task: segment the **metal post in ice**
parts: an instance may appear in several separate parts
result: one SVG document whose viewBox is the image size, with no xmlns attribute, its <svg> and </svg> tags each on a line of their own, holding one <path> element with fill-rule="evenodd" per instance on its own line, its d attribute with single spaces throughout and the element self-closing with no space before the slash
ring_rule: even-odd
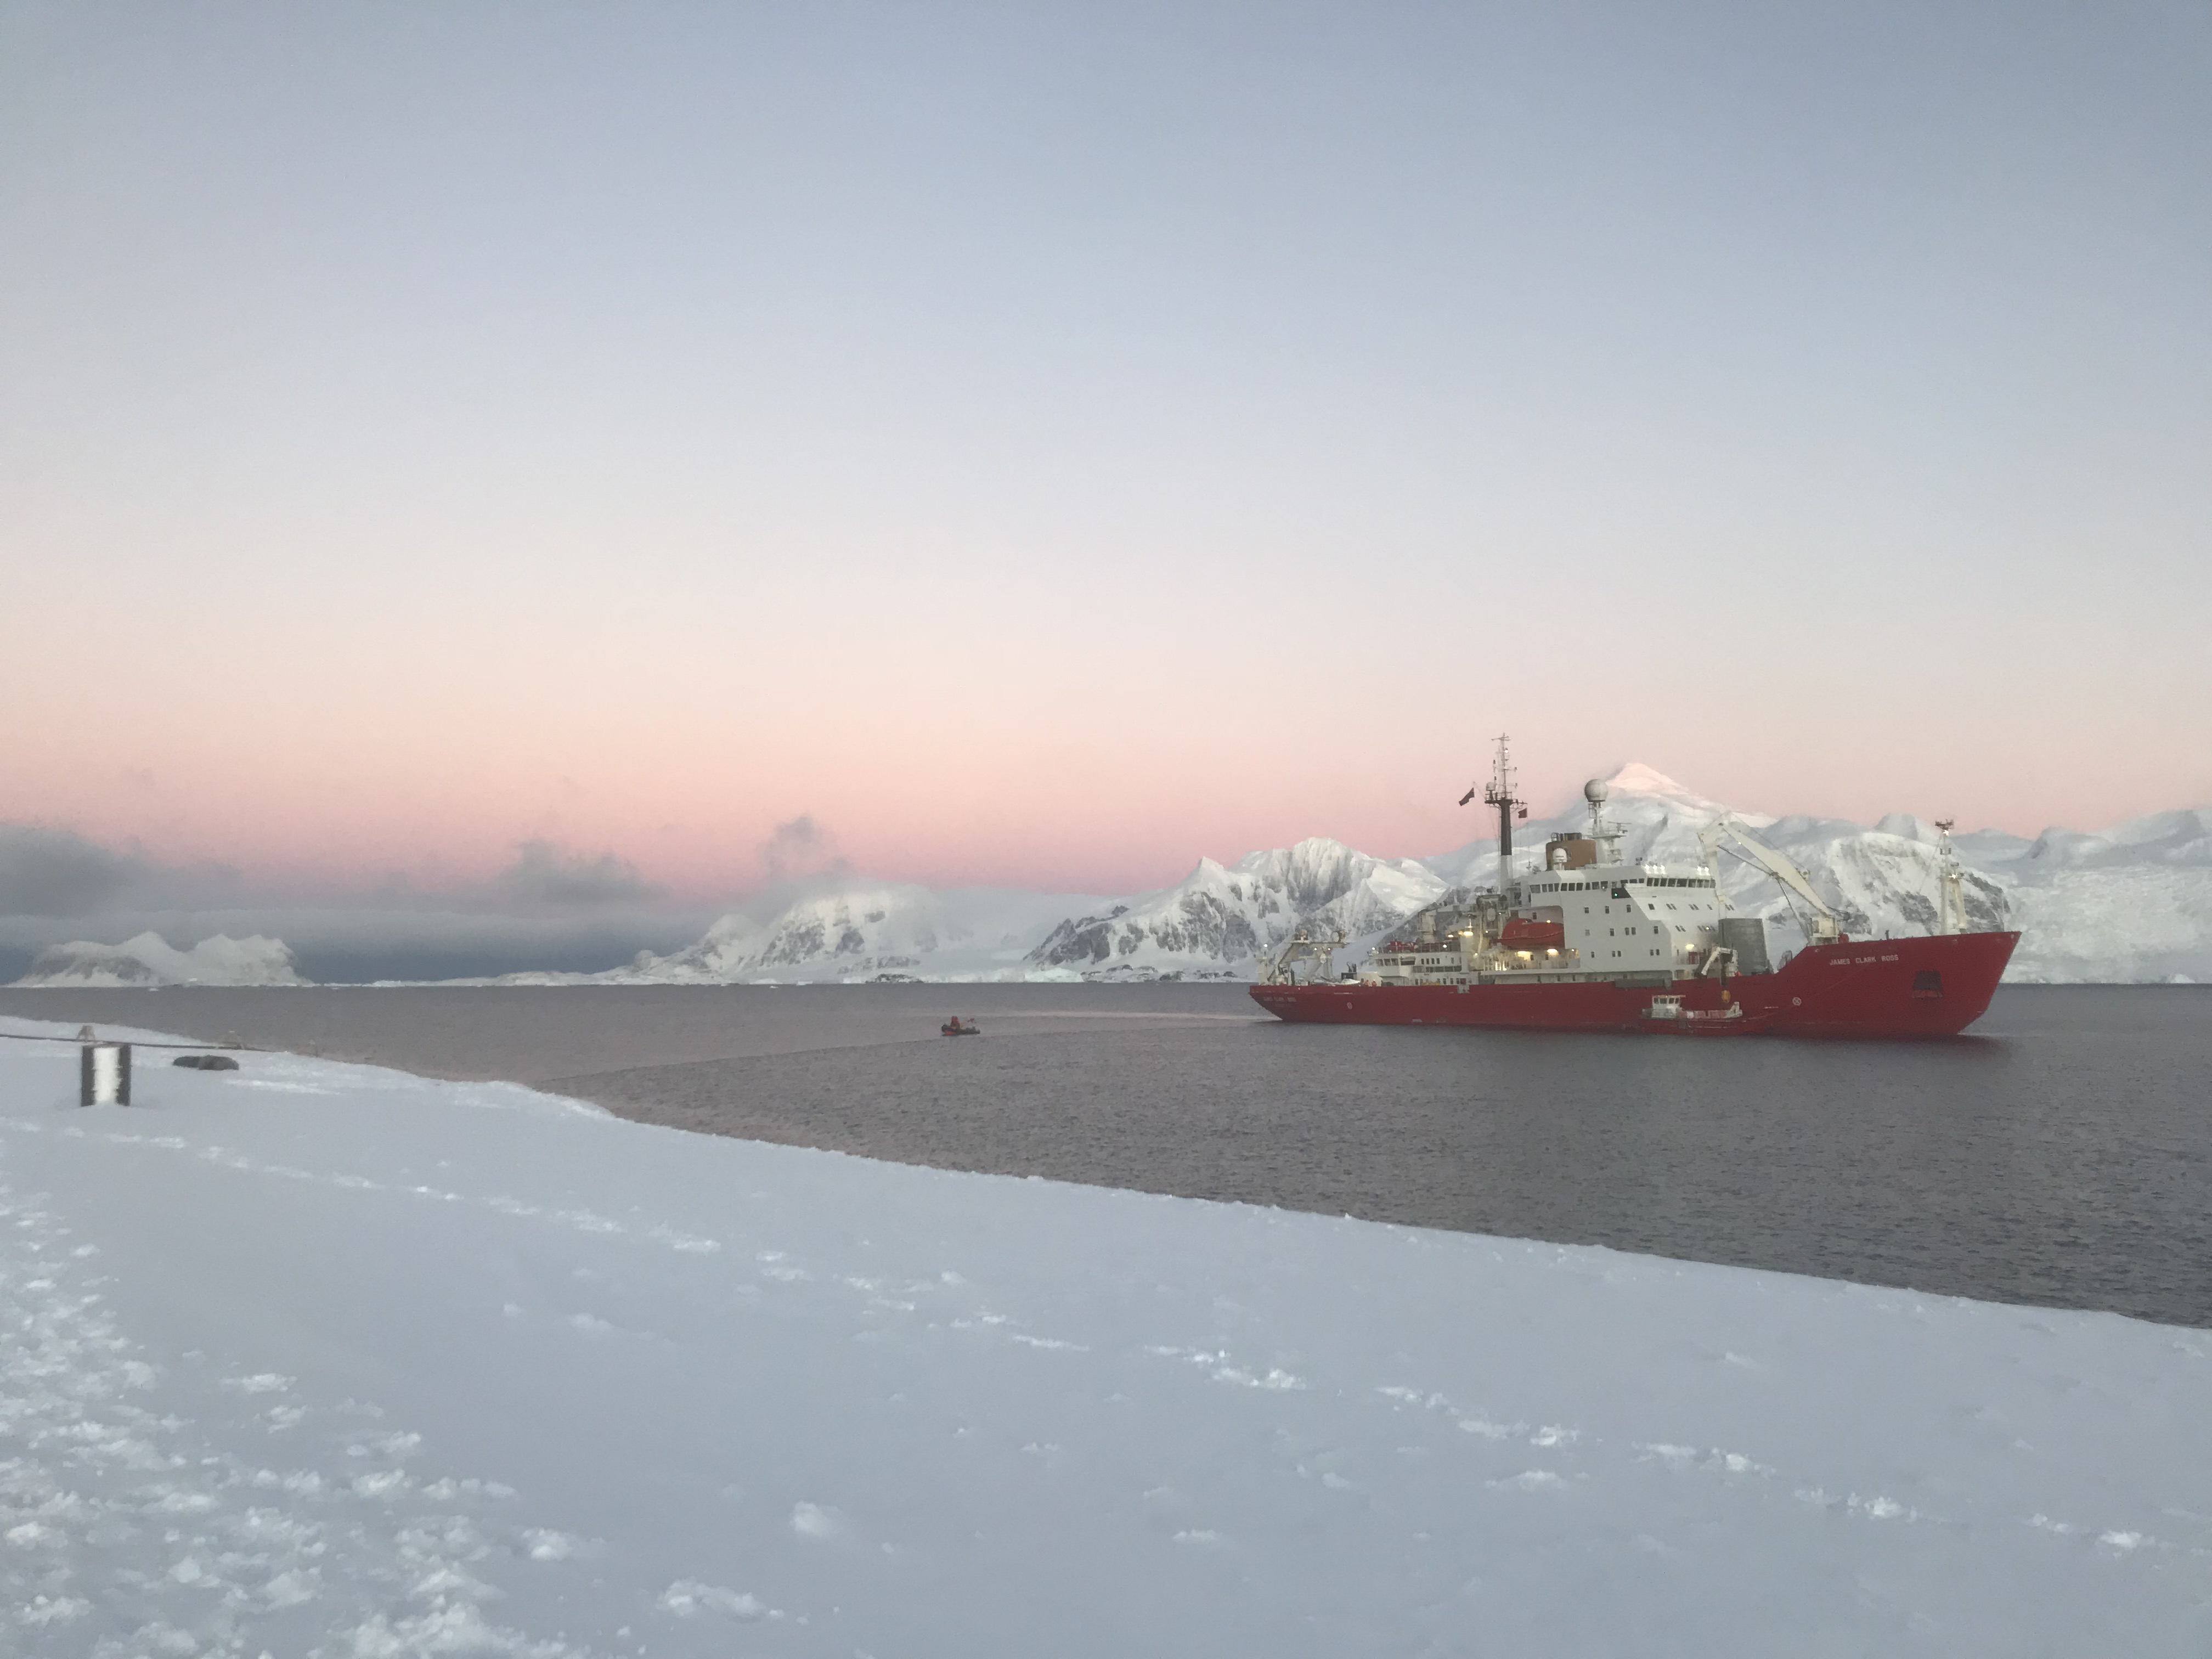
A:
<svg viewBox="0 0 2212 1659">
<path fill-rule="evenodd" d="M 80 1047 L 80 1106 L 114 1104 L 126 1106 L 131 1103 L 131 1046 L 126 1043 L 85 1043 Z"/>
</svg>

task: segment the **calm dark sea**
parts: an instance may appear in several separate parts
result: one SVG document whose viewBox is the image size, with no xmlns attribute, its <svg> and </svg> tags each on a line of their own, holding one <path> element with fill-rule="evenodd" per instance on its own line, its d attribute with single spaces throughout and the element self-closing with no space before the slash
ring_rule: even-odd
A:
<svg viewBox="0 0 2212 1659">
<path fill-rule="evenodd" d="M 2173 1322 L 2212 1327 L 2212 988 L 2008 988 L 1971 1035 L 1944 1042 L 1666 1042 L 1629 1036 L 1291 1026 L 1261 1018 L 1240 987 L 1086 987 L 204 991 L 0 993 L 0 1012 L 133 1024 L 369 1059 L 440 1076 L 515 1078 L 592 1100 L 642 1121 L 945 1166 L 1021 1174 L 1634 1250 L 1998 1299 L 2108 1310 Z M 955 1011 L 981 1021 L 981 1037 L 946 1041 L 935 1026 Z"/>
</svg>

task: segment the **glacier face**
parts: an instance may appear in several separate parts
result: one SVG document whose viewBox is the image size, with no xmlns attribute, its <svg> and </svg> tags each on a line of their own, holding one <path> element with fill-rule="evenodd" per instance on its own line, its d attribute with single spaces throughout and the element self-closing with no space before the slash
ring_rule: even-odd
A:
<svg viewBox="0 0 2212 1659">
<path fill-rule="evenodd" d="M 1495 882 L 1496 842 L 1484 839 L 1426 860 L 1383 860 L 1316 836 L 1224 865 L 1206 858 L 1175 886 L 1116 900 L 1072 898 L 995 890 L 941 892 L 917 886 L 867 887 L 807 897 L 764 921 L 726 916 L 695 946 L 596 978 L 634 982 L 851 981 L 898 975 L 934 980 L 1243 978 L 1299 924 L 1341 928 L 1352 943 L 1347 962 L 1456 890 Z M 2095 833 L 2052 829 L 2033 839 L 1987 830 L 1955 836 L 1972 926 L 2023 933 L 2007 979 L 2017 982 L 2132 982 L 2212 979 L 2212 812 L 2160 811 Z M 1797 864 L 1854 935 L 1921 934 L 1935 929 L 1937 831 L 1910 814 L 1890 814 L 1871 827 L 1838 819 L 1737 811 L 1733 815 Z M 1698 834 L 1729 809 L 1639 763 L 1614 773 L 1606 811 L 1630 860 L 1684 866 L 1703 861 Z M 1765 920 L 1774 960 L 1803 943 L 1788 902 L 1764 871 L 1723 857 L 1719 879 L 1740 911 Z M 1588 827 L 1579 807 L 1516 826 L 1516 866 L 1535 868 L 1547 835 Z"/>
<path fill-rule="evenodd" d="M 14 985 L 20 988 L 119 988 L 191 984 L 228 987 L 302 986 L 311 982 L 300 976 L 290 949 L 281 940 L 254 935 L 241 939 L 218 933 L 182 951 L 170 945 L 160 933 L 149 931 L 116 945 L 76 940 L 47 947 Z"/>
</svg>

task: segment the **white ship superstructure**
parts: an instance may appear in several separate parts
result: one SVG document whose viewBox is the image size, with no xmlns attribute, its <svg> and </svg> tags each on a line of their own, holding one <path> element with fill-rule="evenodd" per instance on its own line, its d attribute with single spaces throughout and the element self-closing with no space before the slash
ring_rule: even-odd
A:
<svg viewBox="0 0 2212 1659">
<path fill-rule="evenodd" d="M 1716 879 L 1715 863 L 1723 842 L 1733 842 L 1739 856 L 1768 871 L 1784 887 L 1811 943 L 1832 943 L 1839 937 L 1835 916 L 1796 867 L 1725 817 L 1702 834 L 1707 862 L 1682 866 L 1626 861 L 1620 853 L 1624 828 L 1604 817 L 1609 787 L 1602 779 L 1584 785 L 1589 827 L 1549 838 L 1538 870 L 1515 871 L 1511 841 L 1515 814 L 1526 811 L 1516 793 L 1506 739 L 1499 738 L 1492 779 L 1466 793 L 1462 805 L 1480 795 L 1498 813 L 1498 887 L 1423 911 L 1407 937 L 1378 947 L 1352 976 L 1369 985 L 1457 985 L 1599 979 L 1642 984 L 1771 972 L 1762 921 L 1737 915 Z M 1328 950 L 1302 931 L 1270 966 L 1267 977 L 1277 982 L 1312 982 L 1328 976 Z"/>
<path fill-rule="evenodd" d="M 1508 875 L 1501 892 L 1479 894 L 1462 906 L 1423 915 L 1414 938 L 1379 949 L 1360 969 L 1360 980 L 1373 984 L 1474 983 L 1499 975 L 1549 979 L 1656 975 L 1662 978 L 1765 970 L 1762 923 L 1734 916 L 1711 866 L 1625 862 L 1619 854 L 1620 827 L 1605 821 L 1606 783 L 1595 780 L 1584 787 L 1592 817 L 1589 831 L 1553 836 L 1546 846 L 1541 870 Z"/>
</svg>

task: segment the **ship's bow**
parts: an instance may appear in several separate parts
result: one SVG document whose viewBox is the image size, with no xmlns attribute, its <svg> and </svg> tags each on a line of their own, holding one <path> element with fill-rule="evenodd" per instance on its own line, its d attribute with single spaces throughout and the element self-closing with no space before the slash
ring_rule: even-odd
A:
<svg viewBox="0 0 2212 1659">
<path fill-rule="evenodd" d="M 2015 932 L 1953 934 L 1808 946 L 1790 960 L 1761 990 L 1770 1000 L 1775 1029 L 1807 1036 L 1939 1036 L 1957 1035 L 1984 1013 L 2021 936 Z"/>
</svg>

